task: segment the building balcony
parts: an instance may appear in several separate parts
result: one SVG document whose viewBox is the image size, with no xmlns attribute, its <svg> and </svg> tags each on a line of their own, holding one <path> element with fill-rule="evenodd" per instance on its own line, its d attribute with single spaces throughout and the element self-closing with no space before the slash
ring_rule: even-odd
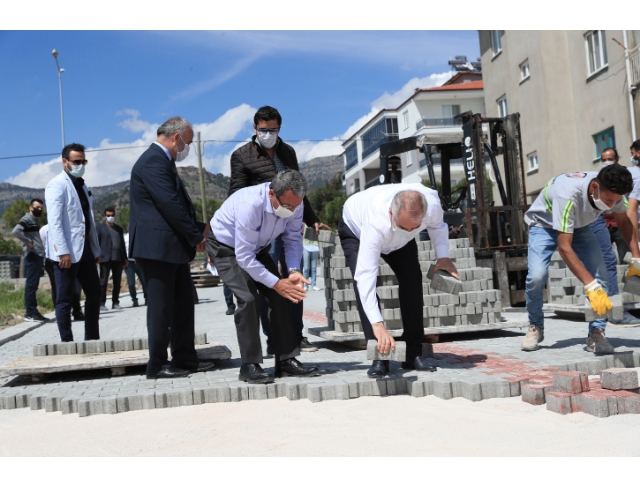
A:
<svg viewBox="0 0 640 487">
<path fill-rule="evenodd" d="M 463 125 L 461 119 L 456 120 L 452 118 L 421 118 L 416 124 L 416 130 L 419 130 L 424 127 L 450 127 Z"/>
<path fill-rule="evenodd" d="M 379 149 L 382 144 L 389 141 L 398 140 L 399 138 L 398 134 L 387 134 L 379 138 L 373 139 L 367 139 L 363 138 L 363 142 L 362 157 L 363 160 L 370 155 Z"/>
</svg>

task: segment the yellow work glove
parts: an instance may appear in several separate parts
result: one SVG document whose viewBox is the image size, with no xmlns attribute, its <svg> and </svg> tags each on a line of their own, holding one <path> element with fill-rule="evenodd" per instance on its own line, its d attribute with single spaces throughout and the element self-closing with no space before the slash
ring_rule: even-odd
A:
<svg viewBox="0 0 640 487">
<path fill-rule="evenodd" d="M 585 286 L 586 292 L 591 305 L 594 312 L 599 315 L 603 315 L 607 313 L 607 311 L 612 309 L 612 305 L 606 293 L 600 284 L 595 280 Z"/>
<path fill-rule="evenodd" d="M 629 266 L 629 269 L 626 276 L 626 279 L 629 279 L 631 277 L 636 276 L 640 277 L 640 258 L 632 258 L 632 260 Z"/>
</svg>

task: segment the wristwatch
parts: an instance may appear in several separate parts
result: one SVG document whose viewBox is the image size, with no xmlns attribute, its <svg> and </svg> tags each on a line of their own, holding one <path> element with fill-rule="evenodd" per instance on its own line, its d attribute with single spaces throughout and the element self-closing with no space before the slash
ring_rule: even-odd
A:
<svg viewBox="0 0 640 487">
<path fill-rule="evenodd" d="M 290 275 L 295 272 L 302 274 L 302 271 L 300 269 L 296 268 L 289 268 L 288 271 L 289 275 Z"/>
</svg>

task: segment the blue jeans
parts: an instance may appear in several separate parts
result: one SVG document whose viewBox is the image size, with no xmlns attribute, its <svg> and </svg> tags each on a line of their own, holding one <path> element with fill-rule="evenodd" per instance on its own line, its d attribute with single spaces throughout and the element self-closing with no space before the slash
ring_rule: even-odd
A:
<svg viewBox="0 0 640 487">
<path fill-rule="evenodd" d="M 282 234 L 272 242 L 269 254 L 276 264 L 280 262 L 282 270 L 282 278 L 288 278 L 288 270 L 283 249 Z M 297 343 L 303 338 L 303 300 L 296 304 L 289 302 L 291 310 L 291 318 L 296 335 Z M 260 310 L 260 314 L 263 332 L 267 339 L 267 344 L 272 345 L 272 341 L 270 325 L 269 308 L 268 302 L 264 296 L 260 294 L 261 305 Z M 300 266 L 304 266 L 302 260 Z"/>
<path fill-rule="evenodd" d="M 613 249 L 611 241 L 611 234 L 606 226 L 606 222 L 604 215 L 600 215 L 594 222 L 589 225 L 593 232 L 599 244 L 607 270 L 609 294 L 611 296 L 619 294 L 619 291 L 617 275 L 617 257 Z"/>
<path fill-rule="evenodd" d="M 34 316 L 38 314 L 36 293 L 39 285 L 40 276 L 43 269 L 44 262 L 44 258 L 39 256 L 34 252 L 29 252 L 24 259 L 25 264 L 26 280 L 24 294 L 24 300 L 26 312 L 26 316 Z"/>
<path fill-rule="evenodd" d="M 224 283 L 223 284 L 223 292 L 225 300 L 226 303 L 228 307 L 235 307 L 234 301 L 233 298 L 233 294 L 230 288 Z"/>
<path fill-rule="evenodd" d="M 137 300 L 137 292 L 135 282 L 136 274 L 139 279 L 143 289 L 143 295 L 146 301 L 147 296 L 146 289 L 146 282 L 141 268 L 135 261 L 129 260 L 127 269 L 125 271 L 127 279 L 128 287 L 130 294 L 132 300 Z"/>
<path fill-rule="evenodd" d="M 530 323 L 540 327 L 544 329 L 543 298 L 543 290 L 548 280 L 548 270 L 551 257 L 553 253 L 557 248 L 557 231 L 551 228 L 530 227 L 528 251 L 528 273 L 526 281 L 526 304 Z M 573 249 L 589 273 L 594 276 L 607 293 L 607 271 L 598 242 L 591 229 L 588 225 L 574 231 L 572 245 Z M 596 329 L 606 329 L 606 317 L 590 322 L 589 327 L 589 333 Z"/>
<path fill-rule="evenodd" d="M 308 279 L 311 275 L 311 286 L 314 287 L 316 286 L 316 270 L 319 251 L 314 251 L 310 252 L 305 249 L 303 251 L 303 273 L 305 278 Z"/>
</svg>

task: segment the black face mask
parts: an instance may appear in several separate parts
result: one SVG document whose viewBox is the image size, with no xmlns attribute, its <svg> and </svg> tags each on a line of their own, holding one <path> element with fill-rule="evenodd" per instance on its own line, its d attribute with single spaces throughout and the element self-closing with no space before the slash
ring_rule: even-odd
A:
<svg viewBox="0 0 640 487">
<path fill-rule="evenodd" d="M 43 211 L 42 209 L 32 209 L 32 212 L 33 216 L 37 218 L 41 216 Z"/>
</svg>

